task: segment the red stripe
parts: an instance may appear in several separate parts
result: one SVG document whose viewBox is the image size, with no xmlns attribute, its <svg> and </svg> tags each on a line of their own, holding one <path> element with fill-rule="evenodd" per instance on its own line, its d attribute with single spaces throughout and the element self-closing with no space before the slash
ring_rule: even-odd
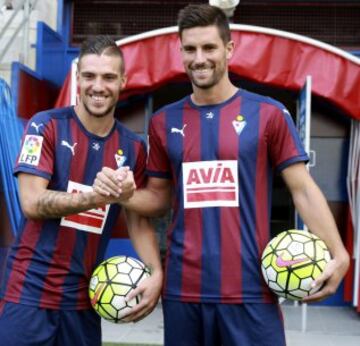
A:
<svg viewBox="0 0 360 346">
<path fill-rule="evenodd" d="M 76 242 L 76 230 L 59 227 L 59 233 L 52 258 L 47 275 L 45 277 L 42 294 L 40 302 L 40 308 L 46 308 L 50 306 L 54 308 L 58 308 L 61 302 L 63 296 L 62 294 L 64 281 L 69 271 L 74 247 Z"/>
<path fill-rule="evenodd" d="M 86 277 L 89 279 L 95 267 L 98 257 L 99 246 L 101 241 L 101 235 L 89 233 L 86 246 L 84 253 L 83 261 Z M 106 167 L 110 167 L 114 169 L 118 169 L 117 168 L 115 157 L 115 153 L 120 149 L 120 140 L 118 131 L 114 131 L 111 138 L 106 141 L 104 148 L 104 154 L 102 166 Z M 84 301 L 89 301 L 86 290 L 79 290 L 78 299 L 79 304 Z M 89 282 L 78 283 L 82 285 L 87 285 Z M 127 164 L 125 161 L 125 165 Z"/>
<path fill-rule="evenodd" d="M 2 300 L 0 302 L 0 318 L 1 316 L 4 311 L 5 306 L 5 302 L 6 301 Z"/>
<path fill-rule="evenodd" d="M 162 294 L 165 294 L 168 280 L 168 270 L 172 270 L 169 267 L 169 260 L 171 253 L 171 241 L 175 223 L 177 222 L 174 219 L 167 231 L 166 243 L 167 247 L 165 259 L 164 283 L 163 287 Z M 164 164 L 166 160 L 165 158 L 165 154 L 163 150 L 159 151 L 154 150 L 154 148 L 150 143 L 150 151 L 151 155 L 149 155 L 149 159 L 146 167 L 151 169 L 152 159 L 154 157 L 158 159 Z M 161 115 L 157 115 L 156 122 L 161 129 L 166 129 L 166 122 L 165 113 L 161 113 Z M 163 148 L 167 148 L 167 140 L 166 131 L 159 131 L 158 133 L 163 136 L 156 141 L 158 144 L 162 143 Z M 174 215 L 178 215 L 178 209 L 179 207 L 177 198 L 175 198 L 175 193 L 173 198 L 171 202 Z M 174 182 L 173 181 L 173 186 L 177 186 L 176 177 L 176 169 L 171 165 L 171 171 Z M 155 165 L 154 167 L 164 167 Z M 149 128 L 149 134 L 151 129 Z"/>
<path fill-rule="evenodd" d="M 104 208 L 101 208 L 101 211 L 91 210 L 93 211 L 89 210 L 91 211 L 85 211 L 80 214 L 84 215 L 93 216 L 93 217 L 98 218 L 103 218 L 104 213 L 106 210 L 105 206 Z"/>
<path fill-rule="evenodd" d="M 344 242 L 351 259 L 350 262 L 350 266 L 344 278 L 344 301 L 348 302 L 352 302 L 353 297 L 354 283 L 354 274 L 355 262 L 353 258 L 354 231 L 352 221 L 351 214 L 351 210 L 348 204 L 347 209 L 345 237 Z"/>
<path fill-rule="evenodd" d="M 42 222 L 29 220 L 26 224 L 22 234 L 21 241 L 19 245 L 19 249 L 16 254 L 11 270 L 6 289 L 6 296 L 11 297 L 11 301 L 17 303 L 20 301 L 21 294 L 23 287 L 27 270 L 31 263 L 32 257 L 37 243 L 39 238 L 42 227 Z"/>
<path fill-rule="evenodd" d="M 48 271 L 47 275 L 45 278 L 44 286 L 40 302 L 40 307 L 49 307 L 58 308 L 63 297 L 63 285 L 71 266 L 71 262 L 76 244 L 76 237 L 77 231 L 62 227 L 59 227 L 58 236 Z M 72 138 L 72 142 L 77 144 L 75 151 L 77 160 L 73 159 L 70 166 L 70 171 L 69 180 L 76 181 L 82 181 L 83 177 L 83 170 L 78 167 L 85 167 L 86 163 L 87 157 L 84 153 L 88 153 L 88 138 L 82 133 L 75 120 L 74 119 L 70 121 L 70 126 Z"/>
<path fill-rule="evenodd" d="M 240 214 L 238 208 L 220 208 L 220 214 L 221 236 L 221 297 L 242 297 L 242 278 L 241 274 L 242 270 L 241 255 L 241 243 Z M 238 160 L 238 149 L 233 149 L 239 147 L 239 138 L 232 125 L 232 121 L 240 114 L 240 99 L 236 98 L 233 102 L 222 108 L 220 116 L 219 131 L 219 159 L 224 160 Z M 228 147 L 232 148 L 229 153 Z"/>
<path fill-rule="evenodd" d="M 198 208 L 193 209 L 184 209 L 184 239 L 182 275 L 182 292 L 191 292 L 191 294 L 199 297 L 201 292 L 202 246 L 202 210 Z M 200 115 L 198 111 L 190 108 L 184 111 L 184 117 L 183 124 L 187 123 L 186 132 L 195 135 L 185 136 L 183 144 L 183 153 L 190 152 L 191 150 L 191 157 L 193 161 L 201 161 L 200 149 L 201 147 L 200 119 Z"/>
<path fill-rule="evenodd" d="M 188 193 L 187 196 L 187 201 L 190 202 L 211 201 L 234 201 L 236 197 L 236 196 L 235 192 L 206 192 L 202 193 Z"/>
<path fill-rule="evenodd" d="M 187 188 L 187 191 L 200 191 L 207 190 L 205 191 L 216 190 L 234 190 L 234 187 L 201 187 L 199 188 Z"/>
<path fill-rule="evenodd" d="M 259 142 L 257 155 L 256 180 L 255 194 L 256 212 L 256 239 L 258 246 L 259 269 L 261 265 L 260 260 L 263 251 L 270 239 L 269 219 L 268 208 L 269 203 L 268 188 L 268 178 L 267 174 L 269 167 L 267 166 L 268 158 L 267 160 L 268 149 L 260 140 Z M 260 109 L 259 126 L 259 133 L 258 137 L 261 138 L 265 137 L 267 115 L 269 111 L 267 109 L 268 105 L 262 104 Z M 273 297 L 264 281 L 262 281 L 263 299 L 264 302 L 273 302 Z"/>
<path fill-rule="evenodd" d="M 81 224 L 82 225 L 87 225 L 93 227 L 100 228 L 103 222 L 103 218 L 100 219 L 92 217 L 87 216 L 83 214 L 79 215 L 80 214 L 76 214 L 74 215 L 70 215 L 65 218 L 68 221 L 70 221 Z"/>
</svg>

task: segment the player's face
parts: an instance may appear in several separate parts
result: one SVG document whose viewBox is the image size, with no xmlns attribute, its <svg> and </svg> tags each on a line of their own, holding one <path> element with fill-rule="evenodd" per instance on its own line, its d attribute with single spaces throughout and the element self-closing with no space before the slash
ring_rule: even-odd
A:
<svg viewBox="0 0 360 346">
<path fill-rule="evenodd" d="M 233 49 L 233 42 L 231 41 L 226 44 L 224 43 L 219 34 L 218 28 L 215 26 L 208 26 L 206 27 L 196 27 L 183 30 L 181 37 L 181 46 L 182 58 L 185 69 L 193 85 L 194 86 L 203 89 L 209 89 L 218 84 L 223 78 L 227 77 L 227 71 L 228 61 L 232 55 Z"/>
<path fill-rule="evenodd" d="M 82 104 L 87 114 L 99 118 L 104 117 L 110 114 L 113 115 L 120 91 L 125 86 L 125 79 L 121 72 L 121 66 L 122 62 L 120 57 L 105 55 L 88 54 L 82 57 L 78 67 L 77 80 L 80 91 L 80 104 Z"/>
</svg>

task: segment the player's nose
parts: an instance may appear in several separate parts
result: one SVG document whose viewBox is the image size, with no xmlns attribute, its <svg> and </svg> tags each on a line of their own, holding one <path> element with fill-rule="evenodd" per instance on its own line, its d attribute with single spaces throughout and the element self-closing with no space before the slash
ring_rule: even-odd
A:
<svg viewBox="0 0 360 346">
<path fill-rule="evenodd" d="M 205 54 L 204 53 L 202 49 L 197 49 L 195 53 L 194 59 L 194 63 L 197 64 L 203 64 L 206 60 Z"/>
<path fill-rule="evenodd" d="M 103 80 L 99 77 L 94 79 L 92 87 L 94 91 L 103 91 L 104 89 L 104 85 Z"/>
</svg>

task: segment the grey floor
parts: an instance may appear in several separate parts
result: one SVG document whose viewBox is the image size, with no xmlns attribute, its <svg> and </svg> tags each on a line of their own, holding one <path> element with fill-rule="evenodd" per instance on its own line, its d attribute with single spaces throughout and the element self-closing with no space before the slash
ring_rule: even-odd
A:
<svg viewBox="0 0 360 346">
<path fill-rule="evenodd" d="M 281 305 L 284 314 L 287 342 L 287 346 L 360 346 L 360 314 L 356 313 L 354 309 L 349 307 L 306 306 L 306 313 L 303 313 L 304 307 L 286 303 Z M 135 324 L 125 324 L 117 325 L 106 322 L 103 323 L 103 341 L 110 342 L 136 344 L 162 345 L 163 333 L 163 329 L 161 308 L 159 305 L 150 316 Z M 304 317 L 306 315 L 306 324 Z"/>
</svg>

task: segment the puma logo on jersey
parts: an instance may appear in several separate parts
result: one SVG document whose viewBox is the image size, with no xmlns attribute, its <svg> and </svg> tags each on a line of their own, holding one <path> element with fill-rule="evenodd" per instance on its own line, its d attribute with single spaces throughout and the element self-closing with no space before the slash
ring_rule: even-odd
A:
<svg viewBox="0 0 360 346">
<path fill-rule="evenodd" d="M 38 126 L 35 122 L 31 122 L 31 125 L 30 126 L 35 128 L 37 133 L 39 133 L 39 128 L 44 125 L 42 124 L 44 123 L 40 123 Z"/>
<path fill-rule="evenodd" d="M 78 143 L 73 143 L 75 144 L 71 145 L 65 140 L 62 140 L 61 143 L 61 145 L 66 147 L 70 149 L 72 153 L 73 157 L 75 154 L 75 147 L 77 144 Z"/>
<path fill-rule="evenodd" d="M 182 129 L 181 129 L 174 127 L 171 128 L 171 133 L 178 133 L 182 135 L 184 138 L 185 136 L 184 131 L 186 126 L 188 125 L 186 124 L 185 123 Z"/>
</svg>

